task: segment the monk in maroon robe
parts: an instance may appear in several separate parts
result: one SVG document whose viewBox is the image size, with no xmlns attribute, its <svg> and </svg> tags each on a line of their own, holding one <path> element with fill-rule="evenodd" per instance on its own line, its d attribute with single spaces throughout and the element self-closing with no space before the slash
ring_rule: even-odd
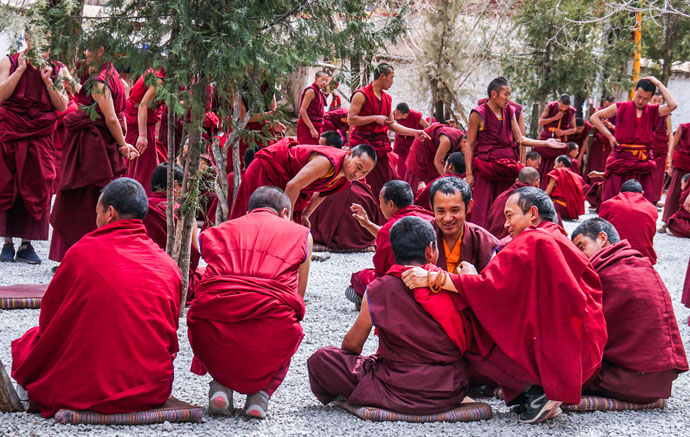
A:
<svg viewBox="0 0 690 437">
<path fill-rule="evenodd" d="M 594 171 L 603 173 L 605 169 L 607 159 L 611 152 L 611 147 L 610 143 L 605 135 L 592 126 L 594 130 L 594 136 L 591 145 L 587 149 L 582 151 L 582 161 L 587 155 L 586 164 L 583 168 L 583 176 L 586 184 L 593 185 L 593 182 L 589 176 L 590 172 Z M 611 117 L 600 121 L 604 124 L 611 133 L 615 133 L 616 114 Z M 597 112 L 615 104 L 615 98 L 609 94 L 604 100 L 602 106 L 597 109 Z"/>
<path fill-rule="evenodd" d="M 420 130 L 425 129 L 428 125 L 421 112 L 410 109 L 407 103 L 399 103 L 393 112 L 396 121 L 399 125 L 416 130 Z M 393 152 L 398 155 L 398 161 L 396 169 L 399 178 L 407 181 L 407 170 L 406 161 L 415 137 L 396 133 L 393 148 Z"/>
<path fill-rule="evenodd" d="M 349 404 L 370 406 L 407 414 L 434 414 L 457 408 L 464 398 L 468 389 L 467 366 L 458 347 L 433 317 L 415 300 L 414 293 L 403 284 L 399 273 L 405 268 L 434 262 L 438 252 L 432 227 L 426 220 L 418 217 L 403 217 L 391 228 L 390 241 L 396 264 L 385 276 L 377 279 L 369 285 L 363 299 L 362 308 L 356 321 L 345 337 L 340 348 L 326 347 L 317 350 L 307 361 L 311 391 L 324 406 L 338 397 L 344 397 Z M 363 357 L 361 353 L 373 325 L 379 340 L 377 354 Z"/>
<path fill-rule="evenodd" d="M 592 125 L 581 117 L 576 117 L 575 125 L 576 129 L 574 134 L 568 136 L 568 142 L 573 142 L 578 145 L 578 149 L 581 151 L 583 150 L 590 133 L 592 129 Z M 580 157 L 578 154 L 578 158 Z"/>
<path fill-rule="evenodd" d="M 300 322 L 306 313 L 303 298 L 306 289 L 311 257 L 312 239 L 307 228 L 290 221 L 290 200 L 283 191 L 275 187 L 260 187 L 251 195 L 248 214 L 204 231 L 201 235 L 202 254 L 208 265 L 187 315 L 190 342 L 194 355 L 191 371 L 199 375 L 210 373 L 213 378 L 209 392 L 209 413 L 214 414 L 233 415 L 233 391 L 248 394 L 244 410 L 247 416 L 264 418 L 267 412 L 269 399 L 283 381 L 292 359 L 304 336 Z"/>
<path fill-rule="evenodd" d="M 352 96 L 348 116 L 348 124 L 353 126 L 349 145 L 369 144 L 376 151 L 378 163 L 371 174 L 367 176 L 367 182 L 371 187 L 373 193 L 378 193 L 386 182 L 399 178 L 391 161 L 389 155 L 392 150 L 388 133 L 389 129 L 398 134 L 417 137 L 427 138 L 426 134 L 421 130 L 410 129 L 397 123 L 394 117 L 391 96 L 385 92 L 392 86 L 395 73 L 393 67 L 388 64 L 379 64 L 374 71 L 374 81 L 368 85 L 355 91 Z"/>
<path fill-rule="evenodd" d="M 332 131 L 336 131 L 340 133 L 343 139 L 343 144 L 349 144 L 348 139 L 348 131 L 351 129 L 347 122 L 349 108 L 339 107 L 330 110 L 324 114 L 323 132 Z"/>
<path fill-rule="evenodd" d="M 572 238 L 577 247 L 587 256 L 600 278 L 603 292 L 603 312 L 606 320 L 608 336 L 602 362 L 598 370 L 583 386 L 583 393 L 602 396 L 639 404 L 651 403 L 671 396 L 672 383 L 680 373 L 688 371 L 688 363 L 676 320 L 670 295 L 661 278 L 647 258 L 631 247 L 628 241 L 621 239 L 612 224 L 601 218 L 593 218 L 584 222 L 573 231 Z"/>
<path fill-rule="evenodd" d="M 621 187 L 621 193 L 603 203 L 599 210 L 599 216 L 608 221 L 615 227 L 621 238 L 628 241 L 631 247 L 647 257 L 653 265 L 657 263 L 657 255 L 653 246 L 653 242 L 656 231 L 656 225 L 658 214 L 656 207 L 644 198 L 642 187 L 637 180 L 628 180 Z"/>
<path fill-rule="evenodd" d="M 675 236 L 685 238 L 690 238 L 690 205 L 688 205 L 688 195 L 690 192 L 690 173 L 683 176 L 681 180 L 681 188 L 682 190 L 680 198 L 680 208 L 670 217 L 668 219 L 667 229 L 669 233 Z"/>
<path fill-rule="evenodd" d="M 465 175 L 465 155 L 459 151 L 450 154 L 445 163 L 442 175 L 436 178 L 427 184 L 422 183 L 416 188 L 415 204 L 428 210 L 431 211 L 429 191 L 434 182 L 439 179 L 446 176 L 452 176 L 464 179 Z"/>
<path fill-rule="evenodd" d="M 56 177 L 54 147 L 54 132 L 58 113 L 67 110 L 68 98 L 65 93 L 57 90 L 53 85 L 61 77 L 65 77 L 61 63 L 47 63 L 38 69 L 28 62 L 25 53 L 16 53 L 0 59 L 0 234 L 4 239 L 0 262 L 20 261 L 39 265 L 41 261 L 31 245 L 31 240 L 48 240 L 50 204 L 54 181 Z M 22 242 L 15 256 L 13 237 L 20 238 Z"/>
<path fill-rule="evenodd" d="M 562 155 L 556 158 L 556 163 L 554 167 L 547 175 L 549 181 L 545 191 L 552 199 L 559 216 L 563 219 L 577 220 L 579 216 L 585 213 L 585 195 L 583 191 L 583 178 L 570 169 L 571 162 L 567 155 Z"/>
<path fill-rule="evenodd" d="M 38 327 L 33 328 L 12 343 L 12 377 L 27 391 L 31 406 L 48 418 L 60 409 L 89 410 L 105 413 L 128 413 L 161 407 L 170 398 L 174 373 L 173 361 L 178 351 L 177 333 L 182 285 L 179 269 L 172 259 L 147 236 L 142 220 L 147 211 L 146 192 L 135 180 L 120 178 L 106 186 L 99 201 L 96 220 L 98 229 L 88 234 L 70 249 L 57 271 L 42 300 Z M 89 368 L 88 383 L 79 383 L 85 380 L 85 368 Z"/>
<path fill-rule="evenodd" d="M 513 191 L 526 186 L 539 187 L 539 173 L 537 169 L 530 167 L 525 167 L 519 171 L 517 180 L 510 188 L 499 195 L 495 200 L 490 209 L 487 230 L 498 239 L 500 240 L 508 236 L 508 231 L 504 226 L 506 221 L 504 212 L 506 201 Z"/>
<path fill-rule="evenodd" d="M 668 224 L 669 218 L 679 210 L 682 204 L 680 197 L 682 191 L 681 186 L 681 180 L 685 174 L 690 173 L 690 123 L 683 123 L 678 128 L 673 139 L 673 144 L 669 152 L 669 174 L 671 178 L 665 201 L 662 221 Z"/>
<path fill-rule="evenodd" d="M 539 126 L 543 128 L 538 139 L 543 140 L 550 138 L 556 138 L 565 144 L 570 140 L 570 136 L 577 133 L 575 110 L 570 104 L 570 97 L 566 94 L 562 94 L 558 101 L 549 102 L 545 108 L 538 122 Z M 565 148 L 559 149 L 545 149 L 540 152 L 542 159 L 539 170 L 542 187 L 544 190 L 548 182 L 547 175 L 555 165 L 555 159 L 560 155 L 566 152 Z"/>
<path fill-rule="evenodd" d="M 660 117 L 658 122 L 654 129 L 654 139 L 652 145 L 652 152 L 656 166 L 652 172 L 653 182 L 653 203 L 656 204 L 661 198 L 664 186 L 664 177 L 666 173 L 668 155 L 673 143 L 673 138 L 671 134 L 672 130 L 672 125 L 671 114 Z M 651 104 L 658 105 L 663 104 L 663 98 L 657 94 L 651 99 Z"/>
<path fill-rule="evenodd" d="M 323 131 L 324 117 L 324 108 L 326 105 L 326 97 L 323 92 L 327 88 L 330 78 L 327 73 L 320 71 L 316 73 L 314 83 L 303 90 L 300 98 L 299 117 L 296 134 L 298 143 L 303 144 L 318 144 L 320 135 Z"/>
<path fill-rule="evenodd" d="M 666 87 L 654 77 L 650 76 L 640 80 L 636 85 L 634 97 L 632 101 L 617 103 L 593 114 L 591 120 L 593 126 L 607 137 L 613 150 L 606 163 L 602 199 L 602 203 L 618 194 L 622 183 L 629 179 L 637 179 L 643 187 L 645 197 L 652 203 L 653 194 L 652 172 L 656 164 L 652 158 L 651 149 L 654 138 L 654 127 L 659 123 L 659 118 L 672 112 L 678 106 Z M 661 106 L 648 104 L 658 86 L 667 103 Z M 601 120 L 609 118 L 616 115 L 616 125 L 615 134 L 611 133 Z"/>
<path fill-rule="evenodd" d="M 63 157 L 60 190 L 57 194 L 50 219 L 53 229 L 49 258 L 55 261 L 61 261 L 68 249 L 86 234 L 97 228 L 93 218 L 100 192 L 110 181 L 123 175 L 126 171 L 127 159 L 132 159 L 139 155 L 137 150 L 125 141 L 123 130 L 124 126 L 125 92 L 123 84 L 116 69 L 110 63 L 106 63 L 89 76 L 88 71 L 83 78 L 83 84 L 75 99 L 78 104 L 86 106 L 96 104 L 97 119 L 92 120 L 90 115 L 82 110 L 75 111 L 66 116 L 64 122 L 68 132 L 66 141 L 63 146 Z M 98 54 L 87 52 L 90 66 L 102 56 L 102 52 Z"/>
<path fill-rule="evenodd" d="M 55 195 L 59 190 L 59 177 L 61 172 L 62 154 L 62 150 L 66 137 L 67 130 L 64 124 L 64 118 L 70 113 L 78 110 L 78 105 L 73 99 L 74 95 L 70 100 L 67 109 L 62 112 L 58 112 L 58 118 L 54 135 L 54 145 L 55 161 L 56 177 L 53 183 L 53 191 Z"/>
<path fill-rule="evenodd" d="M 407 176 L 406 180 L 415 191 L 419 187 L 420 182 L 427 184 L 444 174 L 444 167 L 448 158 L 452 153 L 464 150 L 466 143 L 466 137 L 464 132 L 459 129 L 440 123 L 434 123 L 424 130 L 430 138 L 429 140 L 415 139 L 412 144 L 407 157 Z"/>
<path fill-rule="evenodd" d="M 466 179 L 472 188 L 475 205 L 471 219 L 472 222 L 482 227 L 486 226 L 490 207 L 496 197 L 510 187 L 516 179 L 521 166 L 518 162 L 518 146 L 540 147 L 540 151 L 549 148 L 561 149 L 566 145 L 553 138 L 543 141 L 529 139 L 524 136 L 515 118 L 513 107 L 509 104 L 511 88 L 506 78 L 499 77 L 491 81 L 487 90 L 489 98 L 486 102 L 473 109 L 470 116 L 468 131 L 468 142 L 465 153 L 466 163 Z"/>
</svg>

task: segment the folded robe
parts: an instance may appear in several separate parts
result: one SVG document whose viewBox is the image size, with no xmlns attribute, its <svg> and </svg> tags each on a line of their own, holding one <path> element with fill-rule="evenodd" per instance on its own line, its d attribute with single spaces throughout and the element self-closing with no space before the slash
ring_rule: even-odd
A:
<svg viewBox="0 0 690 437">
<path fill-rule="evenodd" d="M 585 214 L 584 204 L 585 200 L 585 196 L 583 192 L 583 178 L 567 168 L 555 168 L 547 174 L 547 178 L 555 179 L 556 185 L 551 195 L 554 200 L 561 199 L 566 203 L 567 213 L 567 217 L 563 218 L 578 219 L 580 215 Z"/>
</svg>

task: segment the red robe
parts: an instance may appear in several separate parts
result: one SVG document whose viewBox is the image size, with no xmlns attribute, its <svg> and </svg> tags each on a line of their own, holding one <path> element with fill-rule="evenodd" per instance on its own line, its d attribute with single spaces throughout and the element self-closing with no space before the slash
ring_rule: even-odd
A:
<svg viewBox="0 0 690 437">
<path fill-rule="evenodd" d="M 657 255 L 653 246 L 653 241 L 656 230 L 656 225 L 658 214 L 656 207 L 644 198 L 641 193 L 623 192 L 601 204 L 599 216 L 609 221 L 617 230 L 621 240 L 628 240 L 632 248 L 649 258 L 652 264 L 657 264 Z"/>
<path fill-rule="evenodd" d="M 174 373 L 173 359 L 178 351 L 177 333 L 182 285 L 179 267 L 147 235 L 141 220 L 127 219 L 108 224 L 88 234 L 69 250 L 59 267 L 42 300 L 38 327 L 33 328 L 12 343 L 12 377 L 28 391 L 28 396 L 46 418 L 51 417 L 58 409 L 91 410 L 103 413 L 125 413 L 158 408 L 170 398 Z"/>
<path fill-rule="evenodd" d="M 587 164 L 584 169 L 583 176 L 586 184 L 593 185 L 593 181 L 601 181 L 601 179 L 592 179 L 587 176 L 591 171 L 595 171 L 604 172 L 607 159 L 611 152 L 611 146 L 609 141 L 604 135 L 597 131 L 596 131 L 591 145 L 589 150 L 584 152 L 588 154 Z M 605 120 L 616 126 L 616 116 L 615 116 Z M 608 129 L 615 134 L 615 126 L 613 129 Z M 601 110 L 606 108 L 600 107 L 597 111 Z"/>
<path fill-rule="evenodd" d="M 630 402 L 647 403 L 670 397 L 672 381 L 676 379 L 678 374 L 688 370 L 688 363 L 676 320 L 670 295 L 662 280 L 647 258 L 632 248 L 626 240 L 597 251 L 590 261 L 600 278 L 603 291 L 603 311 L 607 324 L 608 340 L 604 350 L 603 361 L 597 375 L 583 387 L 583 392 L 603 395 Z"/>
<path fill-rule="evenodd" d="M 663 192 L 664 178 L 666 169 L 667 157 L 669 149 L 669 138 L 670 134 L 667 130 L 666 122 L 668 118 L 668 114 L 660 117 L 654 130 L 654 139 L 652 145 L 652 152 L 656 166 L 652 172 L 653 182 L 653 202 L 655 203 L 659 201 Z"/>
<path fill-rule="evenodd" d="M 543 386 L 547 399 L 578 404 L 582 385 L 597 369 L 601 361 L 606 340 L 606 325 L 602 309 L 602 293 L 599 278 L 585 257 L 566 237 L 554 232 L 532 228 L 523 232 L 493 258 L 479 275 L 450 275 L 460 296 L 472 311 L 474 344 L 471 350 L 480 357 L 488 356 L 498 350 L 527 373 L 529 382 Z M 518 387 L 506 395 L 506 401 L 512 400 L 522 387 Z"/>
<path fill-rule="evenodd" d="M 63 143 L 65 142 L 67 130 L 64 124 L 64 118 L 70 113 L 78 110 L 78 105 L 71 97 L 67 109 L 63 112 L 58 112 L 58 118 L 54 135 L 54 146 L 55 160 L 56 178 L 53 183 L 53 194 L 57 193 L 59 189 L 59 177 L 61 172 L 62 152 Z"/>
<path fill-rule="evenodd" d="M 403 135 L 396 133 L 393 147 L 393 151 L 398 155 L 398 162 L 396 170 L 399 177 L 406 180 L 407 170 L 406 161 L 415 137 Z M 397 123 L 402 126 L 418 130 L 422 129 L 420 122 L 422 118 L 422 113 L 414 110 L 410 110 L 407 116 L 404 120 L 397 120 Z"/>
<path fill-rule="evenodd" d="M 663 216 L 662 220 L 667 223 L 670 217 L 682 208 L 682 202 L 680 202 L 682 177 L 686 174 L 690 172 L 690 123 L 685 123 L 680 125 L 678 129 L 681 130 L 681 138 L 674 151 L 672 163 L 673 170 L 669 186 L 666 197 Z"/>
<path fill-rule="evenodd" d="M 496 252 L 498 244 L 498 240 L 485 229 L 474 224 L 466 221 L 463 234 L 462 241 L 455 244 L 462 244 L 460 261 L 466 261 L 474 265 L 477 271 L 482 271 L 487 265 Z M 447 270 L 447 261 L 444 248 L 443 234 L 434 222 L 434 227 L 437 233 L 437 246 L 439 253 L 438 259 L 435 264 L 445 270 Z"/>
<path fill-rule="evenodd" d="M 450 141 L 450 148 L 443 160 L 452 153 L 459 150 L 461 139 L 464 134 L 461 130 L 438 123 L 434 123 L 424 130 L 432 140 L 426 140 L 414 139 L 408 155 L 406 164 L 407 168 L 407 175 L 406 180 L 415 192 L 421 181 L 429 183 L 440 176 L 434 164 L 434 159 L 440 144 L 441 135 L 447 137 Z"/>
<path fill-rule="evenodd" d="M 263 148 L 256 153 L 242 180 L 230 215 L 231 219 L 240 217 L 246 213 L 250 196 L 257 188 L 267 185 L 272 185 L 284 190 L 287 184 L 309 161 L 313 154 L 318 154 L 322 155 L 330 160 L 334 168 L 332 175 L 318 179 L 303 190 L 300 194 L 308 196 L 317 192 L 324 196 L 342 191 L 352 184 L 343 177 L 336 178 L 342 168 L 347 151 L 328 146 L 298 145 L 292 138 L 286 138 L 273 145 Z M 307 203 L 298 201 L 293 212 L 294 220 L 301 223 L 301 212 L 307 207 Z"/>
<path fill-rule="evenodd" d="M 300 99 L 300 109 L 306 92 L 310 89 L 314 92 L 315 95 L 307 109 L 307 114 L 316 131 L 320 134 L 323 132 L 324 114 L 324 108 L 326 105 L 326 97 L 315 83 L 303 90 Z M 303 144 L 312 144 L 317 145 L 319 142 L 319 138 L 314 138 L 312 137 L 309 129 L 300 116 L 297 125 L 296 135 L 298 143 Z"/>
<path fill-rule="evenodd" d="M 330 110 L 324 114 L 324 123 L 322 132 L 332 131 L 336 131 L 340 133 L 343 139 L 343 144 L 348 144 L 348 139 L 347 135 L 349 127 L 347 120 L 349 108 L 339 107 Z"/>
<path fill-rule="evenodd" d="M 58 115 L 50 100 L 47 88 L 43 82 L 40 72 L 29 64 L 19 80 L 12 95 L 0 104 L 0 236 L 17 237 L 29 240 L 48 240 L 50 204 L 54 181 L 56 177 L 54 147 L 54 132 Z M 20 53 L 15 53 L 9 57 L 11 63 L 10 74 L 15 71 Z M 59 73 L 59 66 L 55 65 L 53 76 L 53 82 Z"/>
<path fill-rule="evenodd" d="M 499 195 L 494 201 L 489 212 L 487 230 L 499 240 L 504 238 L 509 235 L 508 231 L 505 227 L 506 220 L 504 212 L 506 203 L 512 192 L 518 189 L 529 185 L 524 183 L 516 182 L 508 189 Z"/>
<path fill-rule="evenodd" d="M 98 108 L 99 118 L 94 120 L 86 113 L 80 110 L 72 112 L 65 117 L 64 122 L 67 132 L 66 140 L 63 146 L 63 159 L 60 180 L 60 190 L 57 194 L 50 218 L 50 222 L 54 229 L 52 236 L 49 258 L 55 261 L 61 261 L 68 249 L 86 234 L 96 229 L 95 211 L 100 192 L 110 181 L 123 175 L 126 170 L 126 159 L 118 152 L 116 142 L 109 130 Z M 94 103 L 87 82 L 94 81 L 105 83 L 111 91 L 115 112 L 124 127 L 125 90 L 117 70 L 110 64 L 105 64 L 97 75 L 86 78 L 81 90 L 76 96 L 75 101 L 80 105 L 89 105 Z"/>
<path fill-rule="evenodd" d="M 652 158 L 650 151 L 654 138 L 654 130 L 659 118 L 658 105 L 646 105 L 640 118 L 637 118 L 635 105 L 633 101 L 617 103 L 617 108 L 615 137 L 619 144 L 615 147 L 607 160 L 604 181 L 604 190 L 602 196 L 602 203 L 618 194 L 621 186 L 626 180 L 635 179 L 639 181 L 643 188 L 645 197 L 651 202 L 653 198 L 652 171 L 656 164 Z"/>
<path fill-rule="evenodd" d="M 565 168 L 555 168 L 548 173 L 547 178 L 555 179 L 556 185 L 551 193 L 551 197 L 558 212 L 561 218 L 568 219 L 577 220 L 579 216 L 585 213 L 584 203 L 585 197 L 583 190 L 583 178 L 569 169 Z"/>
<path fill-rule="evenodd" d="M 690 238 L 690 213 L 682 206 L 690 193 L 690 184 L 681 194 L 679 201 L 680 207 L 672 216 L 668 218 L 667 225 L 670 232 L 677 237 Z"/>
<path fill-rule="evenodd" d="M 303 332 L 300 324 L 305 312 L 304 300 L 298 293 L 298 269 L 308 255 L 308 229 L 279 217 L 269 209 L 257 209 L 247 215 L 206 230 L 201 235 L 201 251 L 208 266 L 187 314 L 189 339 L 194 355 L 191 371 L 202 376 L 209 372 L 214 379 L 230 389 L 250 395 L 264 389 L 270 396 L 277 388 L 286 374 L 292 357 L 301 343 Z"/>
<path fill-rule="evenodd" d="M 584 147 L 587 139 L 592 128 L 592 125 L 588 121 L 584 121 L 583 130 L 579 133 L 576 132 L 575 134 L 569 136 L 568 139 L 569 142 L 575 142 L 579 147 L 579 152 Z"/>
<path fill-rule="evenodd" d="M 555 121 L 543 126 L 543 129 L 540 134 L 539 140 L 545 140 L 551 138 L 556 138 L 564 143 L 569 141 L 570 136 L 557 136 L 555 132 L 557 129 L 566 130 L 571 128 L 571 122 L 576 111 L 571 105 L 563 114 L 563 117 L 559 120 Z M 548 183 L 548 174 L 553 168 L 555 164 L 555 159 L 562 154 L 567 154 L 568 148 L 566 147 L 559 149 L 555 149 L 544 147 L 539 148 L 538 152 L 542 158 L 540 163 L 539 170 L 542 189 L 545 189 Z M 549 112 L 547 117 L 553 117 L 558 113 L 559 109 L 558 101 L 548 102 L 547 108 Z"/>
</svg>

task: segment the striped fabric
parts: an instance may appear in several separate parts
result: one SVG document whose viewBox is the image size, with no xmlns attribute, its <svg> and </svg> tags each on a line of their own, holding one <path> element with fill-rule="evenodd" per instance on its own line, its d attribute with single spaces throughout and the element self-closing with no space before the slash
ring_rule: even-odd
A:
<svg viewBox="0 0 690 437">
<path fill-rule="evenodd" d="M 376 248 L 375 246 L 370 246 L 366 248 L 351 248 L 347 249 L 335 248 L 330 248 L 324 245 L 315 243 L 313 245 L 313 252 L 321 252 L 344 253 L 366 253 L 375 252 Z"/>
<path fill-rule="evenodd" d="M 24 297 L 20 298 L 18 297 L 16 298 L 0 298 L 0 309 L 4 310 L 19 309 L 36 309 L 40 308 L 42 298 L 38 297 Z"/>
<path fill-rule="evenodd" d="M 335 404 L 364 420 L 381 422 L 382 421 L 401 421 L 418 423 L 431 422 L 466 422 L 484 420 L 492 418 L 492 412 L 491 408 L 488 404 L 475 402 L 463 404 L 458 408 L 442 413 L 422 415 L 416 415 L 399 413 L 374 407 L 359 406 L 351 405 L 342 401 L 336 401 Z"/>
<path fill-rule="evenodd" d="M 138 425 L 168 422 L 200 422 L 203 416 L 203 409 L 189 404 L 171 397 L 161 408 L 157 409 L 131 413 L 127 413 L 105 414 L 92 411 L 80 411 L 61 409 L 54 416 L 56 423 L 67 424 L 92 424 L 115 425 Z"/>
<path fill-rule="evenodd" d="M 561 407 L 563 411 L 612 411 L 635 410 L 664 409 L 667 405 L 667 399 L 660 399 L 655 402 L 648 404 L 637 404 L 621 401 L 614 399 L 595 396 L 582 396 L 580 403 L 576 405 L 562 405 Z"/>
</svg>

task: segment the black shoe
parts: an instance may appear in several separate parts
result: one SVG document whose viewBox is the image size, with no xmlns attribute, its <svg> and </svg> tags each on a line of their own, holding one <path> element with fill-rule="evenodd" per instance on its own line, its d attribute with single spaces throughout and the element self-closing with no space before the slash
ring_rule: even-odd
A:
<svg viewBox="0 0 690 437">
<path fill-rule="evenodd" d="M 346 298 L 357 305 L 357 304 L 361 305 L 362 301 L 362 297 L 360 297 L 352 286 L 348 286 L 345 291 L 345 294 Z"/>
<path fill-rule="evenodd" d="M 16 254 L 15 260 L 18 261 L 23 262 L 34 265 L 41 264 L 42 261 L 40 257 L 35 253 L 34 249 L 30 243 L 23 243 L 19 248 Z"/>
<path fill-rule="evenodd" d="M 560 407 L 561 402 L 548 400 L 541 386 L 531 386 L 525 393 L 525 399 L 521 406 L 525 409 L 519 414 L 519 423 L 535 424 L 543 422 L 551 417 L 555 417 L 554 410 Z"/>
<path fill-rule="evenodd" d="M 14 262 L 15 255 L 15 251 L 13 243 L 5 243 L 2 248 L 2 250 L 0 254 L 0 262 Z"/>
</svg>

